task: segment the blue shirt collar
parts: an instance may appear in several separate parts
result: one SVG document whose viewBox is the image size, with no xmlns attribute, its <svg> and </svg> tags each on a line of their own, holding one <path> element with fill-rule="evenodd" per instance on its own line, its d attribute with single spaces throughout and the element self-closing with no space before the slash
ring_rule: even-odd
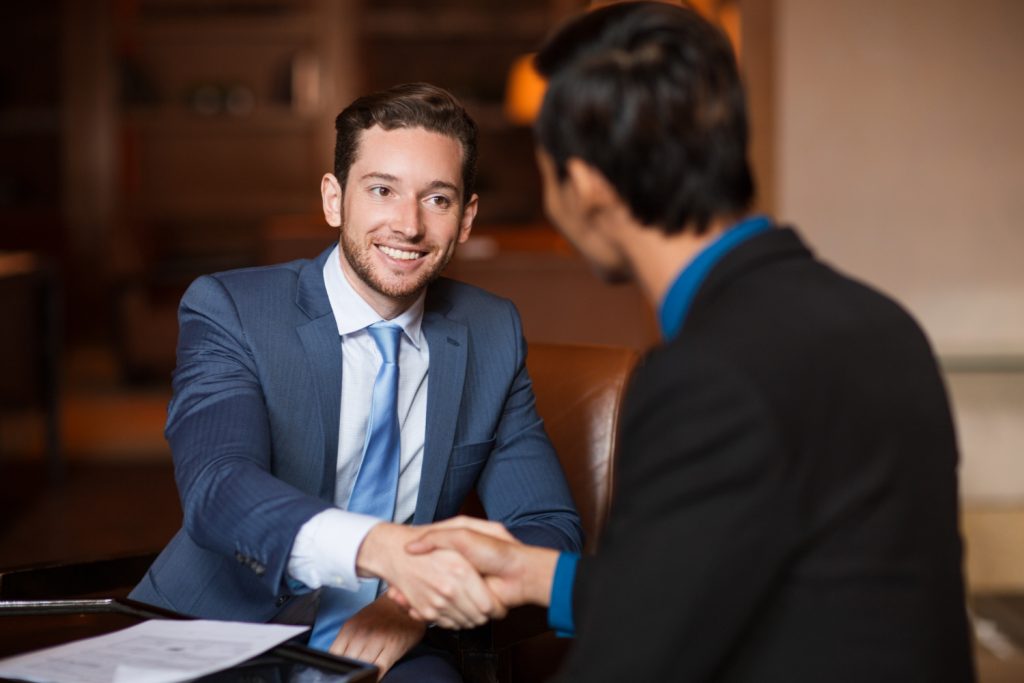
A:
<svg viewBox="0 0 1024 683">
<path fill-rule="evenodd" d="M 683 269 L 669 288 L 658 309 L 658 318 L 663 339 L 669 340 L 675 337 L 681 329 L 697 292 L 712 269 L 724 256 L 746 240 L 772 227 L 772 220 L 767 215 L 755 215 L 745 219 L 727 229 L 704 247 Z"/>
</svg>

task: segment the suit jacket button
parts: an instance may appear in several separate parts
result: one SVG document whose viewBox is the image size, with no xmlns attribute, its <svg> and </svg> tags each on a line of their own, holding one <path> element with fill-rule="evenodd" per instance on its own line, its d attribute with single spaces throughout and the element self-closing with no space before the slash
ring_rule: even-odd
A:
<svg viewBox="0 0 1024 683">
<path fill-rule="evenodd" d="M 279 607 L 283 606 L 288 600 L 290 596 L 284 595 L 282 595 L 277 598 L 276 602 L 276 606 Z"/>
<path fill-rule="evenodd" d="M 256 561 L 253 561 L 252 568 L 255 573 L 260 576 L 264 574 L 266 570 L 265 566 Z"/>
<path fill-rule="evenodd" d="M 235 555 L 235 559 L 240 563 L 246 563 L 246 558 L 240 551 L 236 551 Z"/>
</svg>

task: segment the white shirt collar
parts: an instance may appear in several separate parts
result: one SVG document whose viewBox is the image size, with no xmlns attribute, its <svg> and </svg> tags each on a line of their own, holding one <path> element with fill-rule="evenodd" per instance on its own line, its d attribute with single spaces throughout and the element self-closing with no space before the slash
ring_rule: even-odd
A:
<svg viewBox="0 0 1024 683">
<path fill-rule="evenodd" d="M 341 270 L 339 248 L 336 244 L 323 267 L 323 276 L 328 296 L 340 335 L 344 336 L 358 331 L 383 320 L 381 316 L 355 291 Z M 422 341 L 421 330 L 426 290 L 424 290 L 412 305 L 400 315 L 389 321 L 400 326 L 411 343 L 419 350 Z"/>
</svg>

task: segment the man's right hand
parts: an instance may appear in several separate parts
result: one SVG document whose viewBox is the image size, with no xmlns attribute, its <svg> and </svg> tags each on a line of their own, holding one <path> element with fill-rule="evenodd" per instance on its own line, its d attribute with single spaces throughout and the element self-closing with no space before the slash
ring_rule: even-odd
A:
<svg viewBox="0 0 1024 683">
<path fill-rule="evenodd" d="M 479 535 L 489 538 L 511 538 L 501 525 L 468 518 L 457 518 L 426 527 L 412 527 L 383 522 L 374 526 L 366 536 L 357 554 L 356 567 L 360 576 L 374 576 L 385 580 L 396 594 L 402 595 L 403 605 L 409 607 L 416 618 L 448 628 L 469 628 L 483 624 L 490 618 L 502 618 L 506 612 L 504 604 L 493 596 L 476 569 L 455 550 L 439 547 L 435 552 L 407 553 L 404 547 L 423 534 L 425 529 L 437 528 L 449 530 L 459 527 L 470 527 L 484 532 Z"/>
<path fill-rule="evenodd" d="M 506 608 L 529 603 L 545 606 L 549 605 L 551 588 L 559 553 L 550 549 L 527 545 L 486 534 L 467 528 L 444 528 L 429 530 L 404 548 L 411 554 L 429 554 L 445 551 L 454 551 L 466 559 L 485 577 L 487 586 L 491 592 Z M 395 600 L 410 607 L 410 615 L 420 619 L 426 618 L 411 601 L 404 601 L 403 596 L 397 595 Z"/>
</svg>

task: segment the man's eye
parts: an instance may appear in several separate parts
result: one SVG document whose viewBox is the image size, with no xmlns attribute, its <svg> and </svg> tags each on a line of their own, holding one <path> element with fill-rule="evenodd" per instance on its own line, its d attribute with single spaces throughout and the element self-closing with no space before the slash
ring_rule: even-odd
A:
<svg viewBox="0 0 1024 683">
<path fill-rule="evenodd" d="M 391 195 L 391 190 L 384 186 L 374 186 L 370 188 L 370 193 L 380 197 L 386 197 Z"/>
<path fill-rule="evenodd" d="M 434 207 L 447 209 L 451 206 L 452 202 L 448 197 L 441 195 L 437 195 L 429 197 L 428 202 Z"/>
</svg>

